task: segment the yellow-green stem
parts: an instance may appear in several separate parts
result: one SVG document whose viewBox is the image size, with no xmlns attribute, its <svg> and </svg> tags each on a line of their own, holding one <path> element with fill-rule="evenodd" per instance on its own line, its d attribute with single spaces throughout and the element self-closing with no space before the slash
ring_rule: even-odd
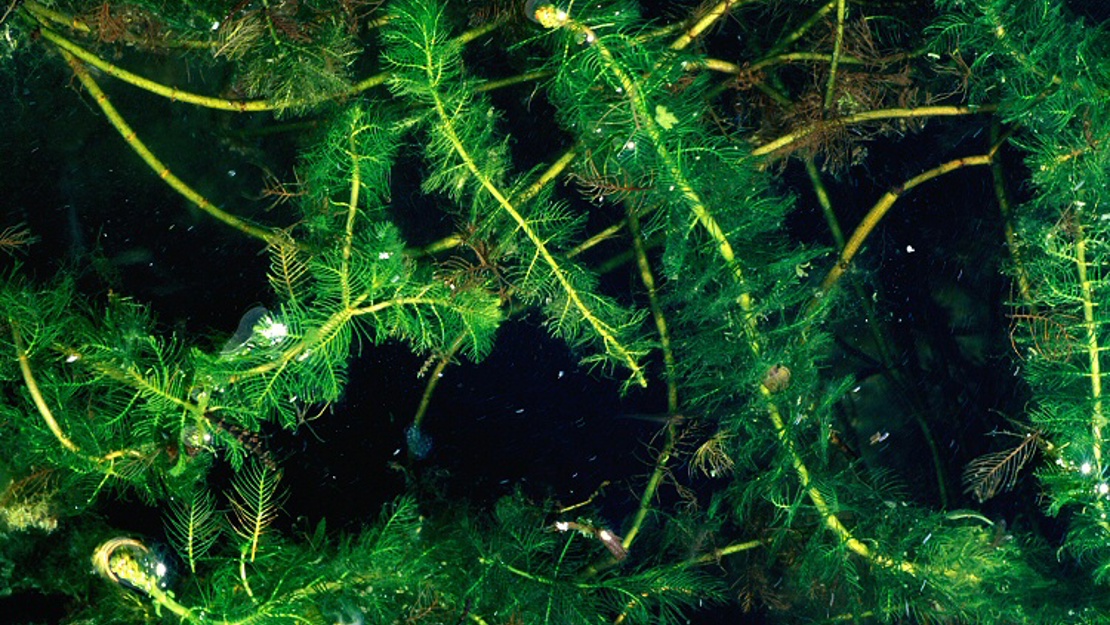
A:
<svg viewBox="0 0 1110 625">
<path fill-rule="evenodd" d="M 444 135 L 461 161 L 483 188 L 511 218 L 534 245 L 539 255 L 548 266 L 565 293 L 570 303 L 601 338 L 607 351 L 611 349 L 624 363 L 640 386 L 646 387 L 647 383 L 642 366 L 617 338 L 611 328 L 595 315 L 571 283 L 558 262 L 547 248 L 545 243 L 506 195 L 479 167 L 455 130 L 453 114 L 448 111 L 438 92 L 432 91 L 434 106 Z M 433 85 L 437 77 L 430 74 L 429 79 Z M 433 61 L 429 58 L 428 67 L 434 67 Z"/>
<path fill-rule="evenodd" d="M 846 10 L 846 4 L 845 0 L 836 0 L 837 16 L 837 23 L 836 36 L 830 64 L 829 75 L 824 103 L 824 107 L 827 111 L 832 108 L 834 102 L 836 77 L 840 59 L 841 49 L 843 44 L 844 30 L 844 25 Z"/>
<path fill-rule="evenodd" d="M 676 414 L 678 410 L 677 386 L 674 355 L 671 345 L 671 339 L 665 316 L 657 297 L 655 281 L 647 255 L 635 206 L 629 206 L 627 220 L 640 276 L 648 295 L 649 304 L 659 338 L 664 361 L 667 394 L 668 414 Z M 651 509 L 656 492 L 669 471 L 669 462 L 673 454 L 677 438 L 677 427 L 675 419 L 669 419 L 665 429 L 665 438 L 663 447 L 656 458 L 654 469 L 642 494 L 638 510 L 629 529 L 624 536 L 622 543 L 626 550 L 631 546 Z"/>
<path fill-rule="evenodd" d="M 910 109 L 904 108 L 872 110 L 829 120 L 818 121 L 758 147 L 753 150 L 753 155 L 760 156 L 770 155 L 814 133 L 830 128 L 886 119 L 908 119 L 939 116 L 960 116 L 993 112 L 997 108 L 991 104 L 980 106 L 928 106 Z"/>
<path fill-rule="evenodd" d="M 67 437 L 44 398 L 31 369 L 29 358 L 21 335 L 14 320 L 9 319 L 8 323 L 11 328 L 18 361 L 22 377 L 34 404 L 39 413 L 56 439 L 68 450 L 75 453 L 80 453 L 79 447 Z"/>
<path fill-rule="evenodd" d="M 955 159 L 925 172 L 886 192 L 874 206 L 870 209 L 843 248 L 836 263 L 823 280 L 817 297 L 821 297 L 828 293 L 844 274 L 870 234 L 897 200 L 907 191 L 927 181 L 963 167 L 988 165 L 992 162 L 993 153 Z"/>
<path fill-rule="evenodd" d="M 1088 274 L 1089 263 L 1086 257 L 1087 241 L 1081 226 L 1077 226 L 1078 232 L 1076 246 L 1076 266 L 1081 289 L 1084 324 L 1087 336 L 1088 375 L 1090 386 L 1091 408 L 1092 454 L 1095 466 L 1094 475 L 1103 475 L 1101 456 L 1102 431 L 1106 424 L 1106 418 L 1102 410 L 1100 349 L 1098 337 L 1099 324 L 1095 314 L 1096 303 L 1092 284 Z"/>
<path fill-rule="evenodd" d="M 270 243 L 276 243 L 276 237 L 272 231 L 252 224 L 217 207 L 179 178 L 151 152 L 113 106 L 107 96 L 88 72 L 82 62 L 63 49 L 63 55 L 69 63 L 78 79 L 94 99 L 113 126 L 128 144 L 152 170 L 172 188 L 199 208 L 221 222 L 251 236 Z"/>
<path fill-rule="evenodd" d="M 671 50 L 683 50 L 692 43 L 704 32 L 733 9 L 748 2 L 750 0 L 721 0 L 702 15 L 690 28 L 671 44 Z"/>
</svg>

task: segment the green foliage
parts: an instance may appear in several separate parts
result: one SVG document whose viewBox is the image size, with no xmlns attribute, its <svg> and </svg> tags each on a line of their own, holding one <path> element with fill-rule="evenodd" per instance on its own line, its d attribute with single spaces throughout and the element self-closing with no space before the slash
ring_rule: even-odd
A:
<svg viewBox="0 0 1110 625">
<path fill-rule="evenodd" d="M 393 93 L 425 107 L 420 117 L 427 134 L 426 157 L 434 166 L 424 182 L 424 191 L 443 193 L 460 205 L 457 218 L 477 227 L 478 237 L 514 232 L 513 244 L 497 241 L 494 246 L 505 251 L 504 263 L 515 295 L 526 305 L 543 307 L 551 333 L 577 349 L 596 346 L 600 350 L 587 361 L 628 368 L 633 381 L 646 386 L 642 362 L 647 346 L 637 335 L 644 316 L 627 310 L 598 292 L 592 275 L 561 255 L 579 226 L 563 207 L 550 201 L 547 193 L 526 199 L 520 191 L 525 182 L 511 179 L 505 141 L 496 137 L 496 112 L 482 99 L 474 96 L 473 86 L 462 71 L 459 42 L 450 38 L 443 7 L 431 2 L 400 2 L 392 6 L 394 17 L 384 35 L 385 58 L 392 70 L 390 84 Z"/>
<path fill-rule="evenodd" d="M 197 488 L 186 499 L 170 501 L 166 520 L 167 534 L 177 552 L 182 555 L 191 572 L 196 573 L 197 564 L 211 549 L 220 537 L 222 529 L 216 507 L 215 499 L 207 489 Z M 241 507 L 247 503 L 233 504 L 238 515 Z M 273 494 L 270 494 L 267 503 L 273 507 Z"/>
<path fill-rule="evenodd" d="M 251 462 L 242 470 L 237 472 L 232 483 L 233 491 L 230 501 L 235 520 L 233 526 L 235 531 L 243 541 L 243 554 L 249 553 L 249 558 L 252 563 L 258 554 L 259 543 L 276 516 L 281 503 L 282 494 L 278 489 L 281 472 L 257 462 Z"/>
<path fill-rule="evenodd" d="M 99 296 L 94 278 L 55 263 L 13 264 L 0 281 L 0 593 L 39 591 L 72 599 L 71 622 L 302 623 L 684 623 L 712 605 L 818 622 L 1101 622 L 1109 612 L 1102 588 L 1110 577 L 1107 369 L 1110 215 L 1106 206 L 1110 40 L 1055 0 L 942 0 L 924 36 L 919 16 L 885 6 L 851 5 L 848 22 L 817 7 L 732 3 L 662 18 L 629 1 L 527 5 L 532 23 L 492 0 L 479 6 L 421 0 L 370 2 L 41 3 L 13 3 L 3 31 L 52 59 L 57 46 L 76 70 L 96 56 L 101 73 L 81 79 L 114 124 L 131 113 L 88 85 L 118 77 L 148 90 L 157 88 L 112 64 L 133 62 L 152 73 L 155 54 L 228 76 L 232 100 L 185 98 L 218 108 L 309 115 L 291 183 L 266 190 L 279 200 L 251 217 L 283 226 L 240 228 L 266 241 L 268 297 L 230 342 L 159 320 L 151 308 L 116 292 Z M 418 432 L 437 380 L 461 356 L 477 367 L 491 353 L 505 318 L 522 311 L 601 375 L 623 382 L 630 403 L 666 401 L 662 425 L 643 441 L 648 467 L 604 477 L 621 485 L 587 498 L 552 484 L 543 504 L 478 483 L 461 503 L 432 459 L 369 468 L 405 475 L 410 492 L 378 501 L 379 519 L 338 530 L 285 517 L 284 469 L 265 447 L 268 433 L 303 428 L 345 400 L 357 358 L 388 343 L 408 349 L 435 371 L 409 432 Z M 983 415 L 965 416 L 962 355 L 934 333 L 898 325 L 877 284 L 896 294 L 907 286 L 881 266 L 885 252 L 838 240 L 835 259 L 806 209 L 813 191 L 828 202 L 828 224 L 860 218 L 844 209 L 873 174 L 891 204 L 930 177 L 886 179 L 901 166 L 939 178 L 938 147 L 891 166 L 867 156 L 866 140 L 928 144 L 909 132 L 920 114 L 952 116 L 990 111 L 1007 132 L 983 159 L 1001 167 L 1001 143 L 1020 152 L 1027 170 L 995 176 L 1000 190 L 1019 176 L 1030 197 L 1000 215 L 1016 287 L 1009 335 L 1017 355 L 987 354 L 990 368 L 1020 370 L 1018 444 L 968 457 L 993 427 Z M 129 509 L 131 495 L 160 510 L 174 558 L 162 557 L 150 539 L 104 527 L 104 508 Z M 537 86 L 520 97 L 493 95 L 504 67 L 521 67 Z M 370 414 L 356 431 L 379 447 L 394 444 L 398 428 Z M 171 161 L 155 173 L 208 214 L 216 204 L 182 182 Z M 613 451 L 640 434 L 632 425 L 604 430 L 586 423 Z M 853 395 L 879 378 L 891 389 L 880 408 L 867 408 Z M 19 576 L 42 549 L 42 562 L 74 582 Z M 893 431 L 901 452 L 929 448 L 932 462 L 884 452 Z M 140 125 L 122 137 L 150 165 Z M 636 267 L 625 280 L 600 270 L 629 258 Z M 800 185 L 789 156 L 803 156 L 812 187 Z M 21 253 L 28 241 L 8 240 L 0 221 L 0 250 Z M 207 231 L 192 242 L 198 255 L 217 253 Z M 831 196 L 822 187 L 825 172 L 847 172 Z M 896 422 L 900 401 L 911 407 L 917 430 Z M 1014 511 L 971 507 L 1004 496 Z M 863 239 L 882 215 L 872 211 L 855 233 Z M 964 138 L 980 135 L 981 119 L 956 127 Z M 947 262 L 959 254 L 936 240 L 929 247 Z M 948 494 L 962 472 L 971 498 Z M 923 304 L 913 322 L 940 316 Z M 385 73 L 353 83 L 372 66 Z M 87 580 L 89 559 L 102 579 Z"/>
<path fill-rule="evenodd" d="M 997 3 L 981 2 L 942 25 L 946 38 L 972 32 L 963 45 L 976 54 L 974 88 L 981 89 L 986 80 L 1000 84 L 999 110 L 1009 120 L 1020 121 L 1021 135 L 1015 140 L 1022 148 L 1037 192 L 1024 211 L 1021 231 L 1022 252 L 1033 288 L 1029 300 L 1019 303 L 1029 311 L 1030 322 L 1060 328 L 1051 342 L 1035 327 L 1022 347 L 1024 373 L 1036 395 L 1036 405 L 1029 411 L 1033 426 L 1044 432 L 1051 447 L 1054 466 L 1041 471 L 1052 515 L 1068 511 L 1072 527 L 1064 548 L 1095 563 L 1094 578 L 1105 579 L 1110 553 L 1105 548 L 1107 506 L 1103 389 L 1106 374 L 1099 355 L 1107 338 L 1103 301 L 1109 291 L 1101 268 L 1108 257 L 1105 243 L 1108 232 L 1100 191 L 1106 184 L 1107 156 L 1098 139 L 1110 131 L 1102 88 L 1110 68 L 1107 63 L 1105 34 L 1072 18 L 1062 6 L 1033 3 Z M 1035 25 L 1036 37 L 1028 30 Z"/>
</svg>

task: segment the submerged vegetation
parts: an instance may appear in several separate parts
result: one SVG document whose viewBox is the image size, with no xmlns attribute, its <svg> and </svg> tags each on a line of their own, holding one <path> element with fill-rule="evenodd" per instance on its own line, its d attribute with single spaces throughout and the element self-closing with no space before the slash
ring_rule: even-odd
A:
<svg viewBox="0 0 1110 625">
<path fill-rule="evenodd" d="M 8 1 L 0 17 L 5 113 L 5 208 L 0 217 L 0 598 L 47 598 L 54 618 L 73 623 L 679 623 L 745 613 L 774 622 L 1103 622 L 1110 617 L 1110 502 L 1108 401 L 1103 396 L 1110 216 L 1105 207 L 1110 39 L 1094 14 L 1077 15 L 1063 0 L 803 1 L 687 2 L 448 0 Z M 588 489 L 518 480 L 469 490 L 450 456 L 471 454 L 464 436 L 439 449 L 429 421 L 475 427 L 439 382 L 465 371 L 501 384 L 490 354 L 535 351 L 510 335 L 518 327 L 540 328 L 597 382 L 578 401 L 597 401 L 598 388 L 619 390 L 629 414 L 600 416 L 612 457 L 634 450 L 636 463 L 599 463 Z M 321 519 L 312 486 L 286 479 L 301 464 L 334 462 L 307 444 L 275 444 L 346 419 L 357 437 L 404 452 L 358 465 L 368 481 L 396 481 L 395 492 L 348 489 L 340 497 L 372 518 Z M 413 367 L 375 372 L 378 385 L 406 398 L 407 416 L 374 413 L 350 401 L 363 362 L 390 349 L 412 354 Z M 520 424 L 497 444 L 546 457 L 571 454 L 580 439 L 529 437 Z M 116 176 L 135 188 L 96 209 L 77 205 Z M 223 280 L 263 305 L 204 297 L 197 285 Z M 151 258 L 176 240 L 189 251 L 162 275 Z M 36 192 L 36 150 L 53 158 L 48 192 Z M 220 332 L 207 314 L 217 307 L 247 314 Z M 265 276 L 238 269 L 260 253 L 269 261 Z M 65 208 L 33 205 L 35 193 L 53 194 Z M 548 401 L 568 391 L 551 383 L 538 393 Z M 109 236 L 141 247 L 110 250 Z M 502 399 L 524 392 L 505 382 Z M 231 152 L 243 170 L 222 167 Z"/>
</svg>

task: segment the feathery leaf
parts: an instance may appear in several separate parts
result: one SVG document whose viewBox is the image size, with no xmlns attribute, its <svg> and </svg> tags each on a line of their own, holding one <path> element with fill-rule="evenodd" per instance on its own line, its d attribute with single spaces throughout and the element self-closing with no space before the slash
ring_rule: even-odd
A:
<svg viewBox="0 0 1110 625">
<path fill-rule="evenodd" d="M 1015 485 L 1021 470 L 1034 454 L 1041 439 L 1039 432 L 1033 432 L 1024 436 L 1015 447 L 987 454 L 975 459 L 967 465 L 963 474 L 963 481 L 965 485 L 965 492 L 970 493 L 981 503 L 1003 492 L 1007 491 Z"/>
</svg>

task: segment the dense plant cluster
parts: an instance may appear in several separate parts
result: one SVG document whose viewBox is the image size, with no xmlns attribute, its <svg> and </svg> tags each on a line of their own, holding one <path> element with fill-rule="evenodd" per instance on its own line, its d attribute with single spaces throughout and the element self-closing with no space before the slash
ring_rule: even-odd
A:
<svg viewBox="0 0 1110 625">
<path fill-rule="evenodd" d="M 1110 41 L 1095 15 L 1076 15 L 1063 0 L 803 1 L 722 2 L 355 0 L 131 1 L 9 0 L 0 18 L 6 114 L 4 212 L 0 214 L 0 596 L 49 598 L 69 623 L 680 623 L 739 613 L 778 622 L 1103 622 L 1108 616 L 1110 399 L 1103 396 L 1110 210 L 1101 204 L 1108 168 Z M 425 418 L 473 427 L 444 400 L 440 381 L 461 370 L 498 382 L 491 354 L 533 349 L 505 337 L 520 325 L 538 329 L 637 409 L 605 417 L 608 449 L 635 449 L 636 467 L 613 461 L 587 495 L 561 484 L 510 483 L 468 491 L 448 454 L 467 454 L 465 437 L 438 449 Z M 343 419 L 366 441 L 400 450 L 362 470 L 403 483 L 400 493 L 344 492 L 377 516 L 330 524 L 289 502 L 306 486 L 283 479 L 311 450 L 275 451 L 276 443 Z M 245 288 L 263 299 L 223 334 L 197 319 L 220 302 L 196 300 L 202 281 L 238 280 L 231 267 L 262 253 L 269 269 Z M 379 383 L 407 396 L 408 416 L 367 414 L 351 398 L 366 360 L 402 348 L 418 365 Z M 31 204 L 37 150 L 54 158 L 50 192 L 69 202 L 54 210 Z M 504 431 L 502 445 L 568 455 L 578 441 Z M 177 240 L 190 250 L 172 269 L 201 279 L 153 273 L 155 252 Z M 116 175 L 134 188 L 95 209 L 79 206 Z M 175 199 L 158 210 L 135 201 L 157 191 Z M 219 154 L 233 154 L 254 173 L 225 168 Z M 144 243 L 127 253 L 111 248 L 113 237 Z M 191 285 L 188 297 L 167 296 L 177 279 Z"/>
</svg>

